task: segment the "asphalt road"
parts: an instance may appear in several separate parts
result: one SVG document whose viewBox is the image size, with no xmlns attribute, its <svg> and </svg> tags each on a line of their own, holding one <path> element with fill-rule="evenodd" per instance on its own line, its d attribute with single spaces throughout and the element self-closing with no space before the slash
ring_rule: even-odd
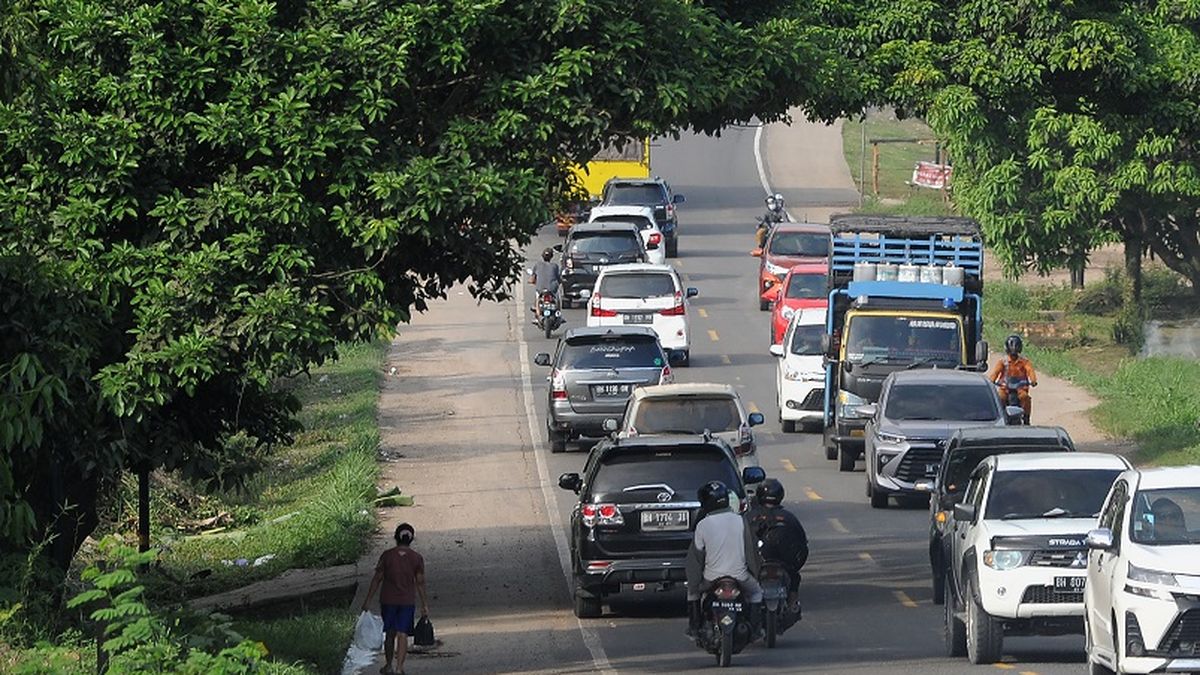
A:
<svg viewBox="0 0 1200 675">
<path fill-rule="evenodd" d="M 978 667 L 943 655 L 941 607 L 932 604 L 926 553 L 927 512 L 925 507 L 872 510 L 866 500 L 864 472 L 839 473 L 834 463 L 824 459 L 819 434 L 781 433 L 774 394 L 775 360 L 767 351 L 768 313 L 758 311 L 755 293 L 756 259 L 750 257 L 754 217 L 760 213 L 764 190 L 754 152 L 755 128 L 728 129 L 722 138 L 686 137 L 654 148 L 654 172 L 666 178 L 688 200 L 680 209 L 680 256 L 675 262 L 689 285 L 700 289 L 691 309 L 692 367 L 676 369 L 677 382 L 716 381 L 735 385 L 748 405 L 764 413 L 768 423 L 757 429 L 760 461 L 769 474 L 781 480 L 787 491 L 787 505 L 804 521 L 813 551 L 803 574 L 804 621 L 784 634 L 773 651 L 756 644 L 734 658 L 734 670 L 837 673 L 880 672 L 946 673 L 1011 671 L 1044 675 L 1085 672 L 1082 637 L 1006 639 L 1003 663 Z M 604 618 L 579 622 L 599 666 L 624 672 L 673 672 L 714 668 L 713 659 L 682 636 L 686 621 L 681 592 L 650 593 L 607 609 Z M 844 208 L 855 195 L 833 190 L 804 190 L 804 176 L 767 170 L 773 188 L 784 193 L 794 214 L 798 208 L 823 223 L 831 197 Z M 534 366 L 531 375 L 533 405 L 546 470 L 552 481 L 559 473 L 581 470 L 585 453 L 573 444 L 567 454 L 551 455 L 544 448 L 545 371 Z M 554 344 L 526 324 L 522 344 L 529 364 L 535 352 L 552 351 Z M 574 494 L 555 490 L 556 515 L 566 528 Z M 559 240 L 552 231 L 545 231 L 530 247 L 534 252 Z M 586 324 L 582 309 L 567 310 L 568 327 Z"/>
</svg>

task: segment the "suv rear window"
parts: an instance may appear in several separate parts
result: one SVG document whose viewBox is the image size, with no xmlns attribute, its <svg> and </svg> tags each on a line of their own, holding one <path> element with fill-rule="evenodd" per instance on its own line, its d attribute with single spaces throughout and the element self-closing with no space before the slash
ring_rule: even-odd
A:
<svg viewBox="0 0 1200 675">
<path fill-rule="evenodd" d="M 786 291 L 786 298 L 809 299 L 826 297 L 827 280 L 825 274 L 809 274 L 793 274 L 790 279 Z"/>
<path fill-rule="evenodd" d="M 671 296 L 676 292 L 675 282 L 671 274 L 659 272 L 640 272 L 630 273 L 606 274 L 601 281 L 599 292 L 603 297 L 614 298 L 641 298 Z"/>
<path fill-rule="evenodd" d="M 662 352 L 656 341 L 631 339 L 633 340 L 608 340 L 565 344 L 557 367 L 565 369 L 573 369 L 661 367 L 665 364 Z"/>
<path fill-rule="evenodd" d="M 614 215 L 610 216 L 598 216 L 590 222 L 629 222 L 637 225 L 640 230 L 646 230 L 651 228 L 655 225 L 653 221 L 643 216 L 625 215 Z"/>
<path fill-rule="evenodd" d="M 980 384 L 963 385 L 945 384 L 905 384 L 892 386 L 887 393 L 885 417 L 892 420 L 940 420 L 983 421 L 996 420 L 999 416 L 995 395 L 989 384 L 980 381 Z"/>
<path fill-rule="evenodd" d="M 630 232 L 584 232 L 574 234 L 568 250 L 569 254 L 592 255 L 604 255 L 615 256 L 639 253 L 638 238 Z"/>
<path fill-rule="evenodd" d="M 789 232 L 778 232 L 770 240 L 768 251 L 771 255 L 814 257 L 825 257 L 829 256 L 830 242 L 829 236 L 821 233 Z"/>
<path fill-rule="evenodd" d="M 740 414 L 734 400 L 728 396 L 712 397 L 687 396 L 678 398 L 645 398 L 638 404 L 633 425 L 639 433 L 648 434 L 675 433 L 700 434 L 706 429 L 713 432 L 737 430 L 741 424 Z"/>
<path fill-rule="evenodd" d="M 632 486 L 647 485 L 646 491 L 651 497 L 662 489 L 654 484 L 665 484 L 686 500 L 694 500 L 698 489 L 708 481 L 719 480 L 740 494 L 740 481 L 733 463 L 719 447 L 693 445 L 640 448 L 611 453 L 604 457 L 594 476 L 591 487 L 592 493 L 605 493 L 620 492 Z"/>
<path fill-rule="evenodd" d="M 651 184 L 617 184 L 610 187 L 605 204 L 617 206 L 656 205 L 665 203 L 666 199 L 665 191 L 659 185 Z"/>
<path fill-rule="evenodd" d="M 1122 471 L 1118 469 L 1048 469 L 1044 470 L 999 471 L 993 476 L 986 513 L 987 519 L 1014 519 L 1052 517 L 1096 517 L 1114 481 Z"/>
</svg>

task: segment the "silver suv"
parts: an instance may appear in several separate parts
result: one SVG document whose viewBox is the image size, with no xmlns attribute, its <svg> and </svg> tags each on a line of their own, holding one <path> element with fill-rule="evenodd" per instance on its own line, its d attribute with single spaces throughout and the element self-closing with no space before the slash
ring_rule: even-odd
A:
<svg viewBox="0 0 1200 675">
<path fill-rule="evenodd" d="M 552 452 L 564 452 L 568 441 L 583 436 L 601 437 L 605 434 L 604 423 L 606 419 L 620 416 L 633 389 L 638 386 L 674 382 L 668 357 L 651 327 L 614 326 L 609 327 L 580 327 L 569 330 L 560 341 L 555 356 L 539 352 L 533 361 L 540 366 L 552 366 L 547 403 L 547 430 Z"/>
</svg>

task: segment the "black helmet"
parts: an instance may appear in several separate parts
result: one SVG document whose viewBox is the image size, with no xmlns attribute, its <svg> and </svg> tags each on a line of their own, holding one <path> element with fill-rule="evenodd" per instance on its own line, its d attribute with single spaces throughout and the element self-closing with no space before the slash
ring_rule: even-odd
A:
<svg viewBox="0 0 1200 675">
<path fill-rule="evenodd" d="M 782 484 L 777 479 L 769 478 L 759 485 L 756 495 L 756 500 L 759 504 L 769 506 L 779 506 L 783 501 L 785 494 L 785 490 Z"/>
<path fill-rule="evenodd" d="M 553 257 L 554 253 L 553 249 L 549 248 L 545 248 L 542 253 L 542 260 L 549 262 Z"/>
<path fill-rule="evenodd" d="M 1007 337 L 1005 341 L 1005 353 L 1012 355 L 1016 355 L 1020 354 L 1023 348 L 1023 342 L 1021 337 L 1015 333 Z"/>
<path fill-rule="evenodd" d="M 729 496 L 729 490 L 723 482 L 715 480 L 707 483 L 698 490 L 698 498 L 704 511 L 709 512 L 730 507 Z"/>
</svg>

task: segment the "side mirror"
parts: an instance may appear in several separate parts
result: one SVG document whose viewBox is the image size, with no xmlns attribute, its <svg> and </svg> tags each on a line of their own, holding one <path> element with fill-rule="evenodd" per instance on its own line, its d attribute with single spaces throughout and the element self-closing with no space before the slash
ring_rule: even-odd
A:
<svg viewBox="0 0 1200 675">
<path fill-rule="evenodd" d="M 1024 409 L 1018 406 L 1006 406 L 1005 411 L 1007 424 L 1012 425 L 1021 425 L 1024 421 Z"/>
<path fill-rule="evenodd" d="M 988 361 L 989 353 L 989 348 L 986 340 L 981 340 L 976 345 L 976 361 L 983 364 L 983 368 L 986 369 L 986 365 Z"/>
<path fill-rule="evenodd" d="M 534 364 L 541 366 L 548 366 L 552 363 L 550 361 L 551 357 L 549 353 L 543 353 L 537 353 L 534 358 Z"/>
<path fill-rule="evenodd" d="M 581 299 L 585 300 L 589 299 L 592 295 L 592 291 L 586 288 L 579 291 L 579 295 Z"/>
<path fill-rule="evenodd" d="M 976 508 L 974 504 L 969 504 L 959 503 L 954 505 L 954 519 L 958 521 L 969 522 L 974 522 L 976 518 Z"/>
<path fill-rule="evenodd" d="M 696 297 L 698 294 L 698 289 L 694 287 L 687 287 L 684 295 L 688 298 Z"/>
<path fill-rule="evenodd" d="M 874 418 L 878 412 L 878 405 L 873 403 L 871 404 L 864 404 L 857 407 L 857 417 L 865 419 Z"/>
<path fill-rule="evenodd" d="M 685 198 L 683 194 L 674 194 L 672 201 L 673 204 L 681 204 L 685 202 Z"/>
<path fill-rule="evenodd" d="M 602 426 L 603 430 L 607 432 L 613 432 L 617 431 L 619 424 L 617 420 L 613 418 L 608 418 L 603 421 Z"/>
<path fill-rule="evenodd" d="M 750 255 L 754 257 L 761 257 L 763 254 L 763 249 L 760 247 L 751 250 Z"/>
<path fill-rule="evenodd" d="M 748 484 L 746 485 L 761 483 L 766 480 L 766 471 L 760 467 L 745 467 L 742 472 L 743 483 Z"/>
<path fill-rule="evenodd" d="M 568 490 L 578 493 L 582 486 L 582 480 L 578 473 L 564 473 L 560 475 L 558 483 L 561 489 Z"/>
<path fill-rule="evenodd" d="M 1105 551 L 1112 550 L 1115 546 L 1114 538 L 1112 530 L 1107 528 L 1099 528 L 1089 531 L 1086 536 L 1085 544 L 1088 549 Z"/>
<path fill-rule="evenodd" d="M 770 354 L 776 357 L 784 357 L 784 352 L 782 344 L 772 344 L 769 348 Z"/>
<path fill-rule="evenodd" d="M 754 412 L 749 414 L 748 418 L 748 422 L 749 426 L 756 426 L 761 425 L 765 423 L 765 418 L 763 414 L 759 412 Z"/>
</svg>

